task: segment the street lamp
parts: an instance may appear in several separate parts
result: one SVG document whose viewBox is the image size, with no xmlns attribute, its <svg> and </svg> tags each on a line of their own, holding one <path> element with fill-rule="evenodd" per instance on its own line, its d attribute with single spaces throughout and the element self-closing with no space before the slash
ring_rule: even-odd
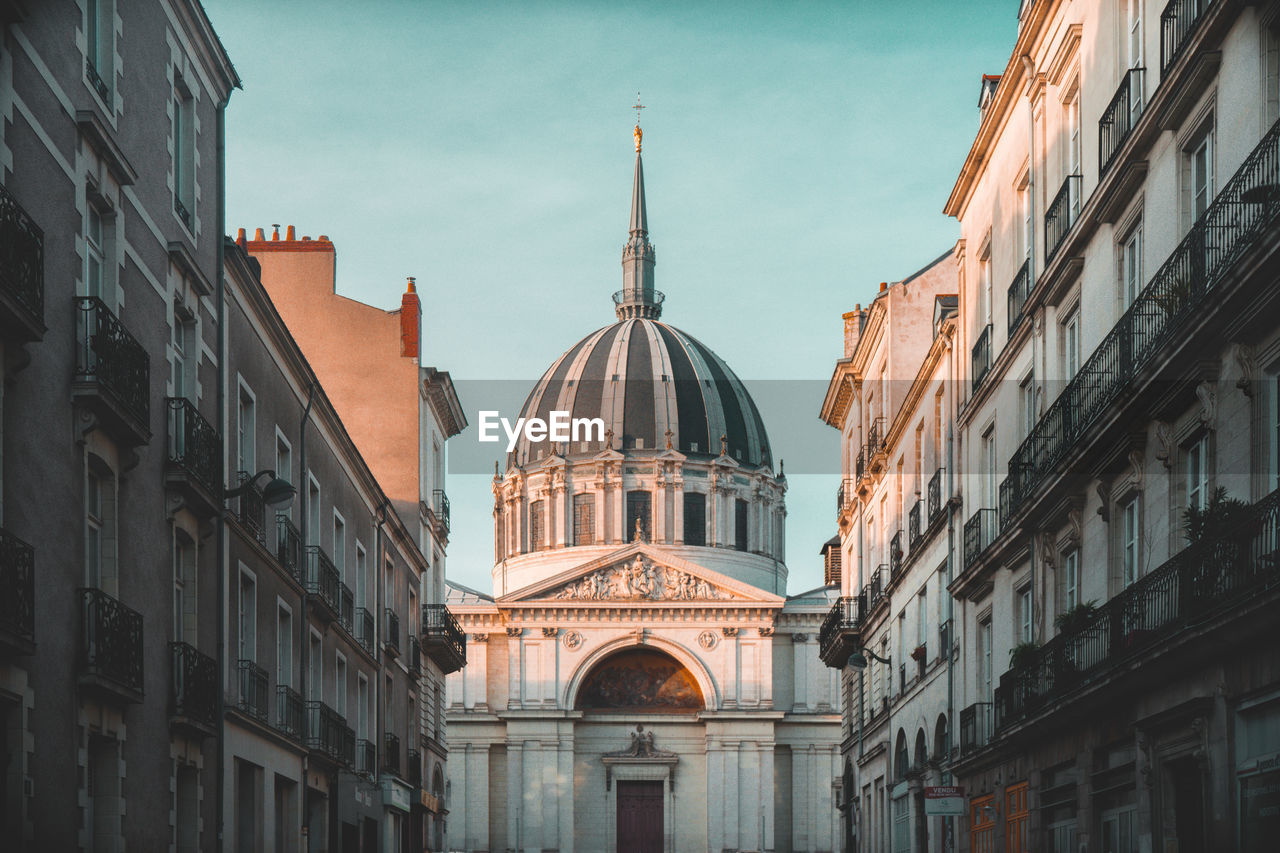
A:
<svg viewBox="0 0 1280 853">
<path fill-rule="evenodd" d="M 296 488 L 289 482 L 277 476 L 275 470 L 265 469 L 260 471 L 251 478 L 238 486 L 224 492 L 224 500 L 239 496 L 249 491 L 263 476 L 271 478 L 263 490 L 262 495 L 264 504 L 273 509 L 280 510 L 290 508 L 296 494 Z"/>
<path fill-rule="evenodd" d="M 847 667 L 857 670 L 861 670 L 866 668 L 868 664 L 867 657 L 887 666 L 891 663 L 889 658 L 881 657 L 864 647 L 860 651 L 854 652 L 850 657 L 847 663 Z"/>
</svg>

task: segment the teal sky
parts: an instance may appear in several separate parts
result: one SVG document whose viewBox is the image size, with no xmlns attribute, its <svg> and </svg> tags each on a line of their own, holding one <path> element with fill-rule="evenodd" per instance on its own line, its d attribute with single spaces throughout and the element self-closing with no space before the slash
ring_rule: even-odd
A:
<svg viewBox="0 0 1280 853">
<path fill-rule="evenodd" d="M 880 281 L 900 279 L 951 247 L 959 230 L 941 211 L 976 130 L 979 77 L 1002 71 L 1016 33 L 1016 2 L 586 3 L 285 2 L 205 0 L 206 9 L 244 82 L 227 112 L 228 229 L 295 224 L 300 235 L 328 234 L 337 246 L 339 292 L 383 307 L 397 306 L 406 275 L 416 275 L 424 309 L 424 362 L 450 371 L 456 380 L 536 380 L 553 359 L 586 333 L 614 320 L 609 295 L 619 288 L 634 156 L 631 105 L 640 91 L 650 236 L 657 249 L 656 283 L 668 295 L 663 318 L 713 347 L 744 380 L 805 380 L 812 406 L 761 406 L 775 448 L 785 459 L 789 442 L 829 444 L 831 474 L 790 474 L 788 556 L 793 594 L 822 583 L 817 547 L 834 532 L 833 494 L 838 482 L 836 432 L 813 430 L 824 386 L 841 348 L 841 313 L 872 299 Z M 450 471 L 453 526 L 447 574 L 468 585 L 491 590 L 492 524 L 488 476 Z M 471 427 L 453 442 L 476 442 L 475 407 L 463 397 Z"/>
</svg>

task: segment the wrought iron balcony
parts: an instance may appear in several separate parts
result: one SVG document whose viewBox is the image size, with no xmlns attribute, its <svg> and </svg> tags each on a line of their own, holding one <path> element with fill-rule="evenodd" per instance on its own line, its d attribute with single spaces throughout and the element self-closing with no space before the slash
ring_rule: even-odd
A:
<svg viewBox="0 0 1280 853">
<path fill-rule="evenodd" d="M 466 638 L 453 614 L 442 604 L 429 604 L 422 607 L 422 619 L 421 640 L 424 653 L 439 666 L 445 674 L 457 671 L 466 665 Z"/>
<path fill-rule="evenodd" d="M 354 768 L 356 772 L 371 776 L 377 774 L 377 751 L 374 743 L 366 739 L 358 739 L 356 743 Z"/>
<path fill-rule="evenodd" d="M 400 738 L 394 733 L 385 731 L 383 741 L 383 749 L 381 771 L 399 776 L 401 772 L 401 745 Z"/>
<path fill-rule="evenodd" d="M 967 570 L 976 563 L 995 539 L 998 532 L 997 510 L 991 508 L 977 509 L 966 522 L 963 529 L 964 545 L 964 569 Z"/>
<path fill-rule="evenodd" d="M 917 499 L 912 505 L 909 512 L 908 527 L 908 538 L 910 550 L 913 552 L 919 547 L 923 532 L 922 523 L 922 517 L 924 504 L 923 500 Z"/>
<path fill-rule="evenodd" d="M 444 489 L 433 489 L 432 494 L 433 501 L 432 505 L 435 516 L 443 532 L 444 537 L 448 535 L 450 530 L 450 501 Z"/>
<path fill-rule="evenodd" d="M 1100 176 L 1107 172 L 1117 154 L 1132 132 L 1144 108 L 1144 68 L 1138 67 L 1125 72 L 1119 87 L 1099 121 L 1099 168 Z"/>
<path fill-rule="evenodd" d="M 1049 263 L 1078 218 L 1081 204 L 1082 177 L 1079 173 L 1068 176 L 1054 198 L 1047 207 L 1044 218 L 1045 242 L 1045 265 Z"/>
<path fill-rule="evenodd" d="M 411 786 L 417 787 L 421 787 L 423 782 L 422 764 L 420 751 L 415 749 L 409 749 L 407 753 L 406 780 Z"/>
<path fill-rule="evenodd" d="M 262 488 L 256 484 L 251 485 L 236 499 L 238 504 L 236 517 L 242 527 L 254 538 L 265 546 L 266 542 L 266 509 Z M 253 476 L 251 472 L 237 471 L 237 486 L 243 486 L 250 481 Z"/>
<path fill-rule="evenodd" d="M 384 608 L 384 647 L 389 656 L 396 657 L 400 654 L 400 628 L 398 616 L 392 608 Z"/>
<path fill-rule="evenodd" d="M 90 59 L 86 58 L 85 65 L 85 72 L 88 80 L 104 104 L 109 103 L 110 90 L 106 81 L 104 80 L 96 67 Z"/>
<path fill-rule="evenodd" d="M 306 546 L 307 565 L 304 586 L 307 593 L 319 606 L 320 614 L 330 621 L 339 619 L 342 612 L 342 587 L 339 572 L 328 555 L 317 545 Z"/>
<path fill-rule="evenodd" d="M 872 570 L 863 588 L 863 596 L 865 600 L 865 613 L 869 615 L 882 603 L 888 601 L 888 588 L 890 580 L 890 574 L 887 564 L 881 564 L 876 569 Z"/>
<path fill-rule="evenodd" d="M 1064 631 L 1037 649 L 1031 664 L 1004 673 L 996 691 L 996 725 L 999 730 L 1045 707 L 1062 705 L 1062 697 L 1076 687 L 1102 680 L 1113 670 L 1130 673 L 1134 665 L 1152 660 L 1151 647 L 1193 626 L 1201 632 L 1215 617 L 1226 621 L 1249 599 L 1277 587 L 1280 576 L 1280 489 L 1254 504 L 1245 518 L 1218 534 L 1189 546 L 1097 609 L 1087 623 L 1071 631 Z"/>
<path fill-rule="evenodd" d="M 330 707 L 322 702 L 308 700 L 305 704 L 307 719 L 306 746 L 314 752 L 321 754 L 337 764 L 350 765 L 355 761 L 355 739 L 354 732 L 346 723 L 345 719 Z"/>
<path fill-rule="evenodd" d="M 410 678 L 415 679 L 419 678 L 421 674 L 421 648 L 420 643 L 417 637 L 409 635 L 407 639 L 408 657 L 408 673 Z"/>
<path fill-rule="evenodd" d="M 221 465 L 222 443 L 220 434 L 200 413 L 193 402 L 185 398 L 167 397 L 166 402 L 168 429 L 168 467 L 166 481 L 179 489 L 188 500 L 189 507 L 198 514 L 209 515 L 216 511 L 221 501 Z"/>
<path fill-rule="evenodd" d="M 890 576 L 891 580 L 896 580 L 902 570 L 904 551 L 902 545 L 903 534 L 900 529 L 891 537 L 889 549 L 889 558 Z"/>
<path fill-rule="evenodd" d="M 292 688 L 286 685 L 278 685 L 276 692 L 276 729 L 287 737 L 299 743 L 303 742 L 305 734 L 304 702 L 300 694 Z"/>
<path fill-rule="evenodd" d="M 861 645 L 861 625 L 864 614 L 865 595 L 860 595 L 841 597 L 835 602 L 825 618 L 819 632 L 819 655 L 824 664 L 831 668 L 840 669 L 846 665 L 849 658 Z"/>
<path fill-rule="evenodd" d="M 17 340 L 24 342 L 40 340 L 45 330 L 43 319 L 45 286 L 44 273 L 43 232 L 7 188 L 0 186 L 0 325 Z"/>
<path fill-rule="evenodd" d="M 176 194 L 174 197 L 174 210 L 188 230 L 193 230 L 193 222 L 192 215 L 190 211 Z"/>
<path fill-rule="evenodd" d="M 348 633 L 354 635 L 355 628 L 354 617 L 354 593 L 345 583 L 341 583 L 339 590 L 339 610 L 341 623 Z"/>
<path fill-rule="evenodd" d="M 943 507 L 942 494 L 942 482 L 945 468 L 938 468 L 929 480 L 927 493 L 928 507 L 928 520 L 931 525 L 941 512 Z"/>
<path fill-rule="evenodd" d="M 216 731 L 218 711 L 218 664 L 214 658 L 183 642 L 171 642 L 169 646 L 171 662 L 171 677 L 169 701 L 169 712 L 171 724 L 193 730 L 204 735 L 212 735 Z"/>
<path fill-rule="evenodd" d="M 942 622 L 939 627 L 939 659 L 946 660 L 950 658 L 953 648 L 953 632 L 954 624 L 952 619 L 947 619 Z"/>
<path fill-rule="evenodd" d="M 960 712 L 960 752 L 962 756 L 976 751 L 988 745 L 994 732 L 993 721 L 993 703 L 988 702 L 971 704 Z"/>
<path fill-rule="evenodd" d="M 76 297 L 75 302 L 77 337 L 77 356 L 72 395 L 92 408 L 114 431 L 118 439 L 131 445 L 141 444 L 150 439 L 149 408 L 150 378 L 148 353 L 100 299 L 92 297 Z"/>
<path fill-rule="evenodd" d="M 1033 428 L 1011 458 L 1007 500 L 1010 511 L 1001 521 L 1009 525 L 1018 509 L 1054 471 L 1116 400 L 1122 399 L 1133 377 L 1152 363 L 1183 326 L 1195 316 L 1217 283 L 1280 217 L 1280 122 L 1269 131 L 1134 301 Z"/>
<path fill-rule="evenodd" d="M 986 324 L 979 335 L 972 349 L 972 389 L 975 393 L 987 375 L 992 365 L 992 324 Z"/>
<path fill-rule="evenodd" d="M 288 515 L 281 513 L 277 513 L 276 520 L 277 531 L 276 544 L 276 551 L 277 559 L 283 569 L 297 581 L 302 582 L 301 565 L 301 537 L 298 528 L 293 524 Z"/>
<path fill-rule="evenodd" d="M 76 591 L 80 602 L 81 622 L 79 657 L 82 685 L 103 691 L 128 702 L 140 702 L 143 694 L 143 617 L 99 588 L 80 588 Z"/>
<path fill-rule="evenodd" d="M 1008 335 L 1011 339 L 1024 318 L 1024 308 L 1030 292 L 1031 281 L 1030 274 L 1030 262 L 1028 258 L 1019 269 L 1008 289 L 1007 294 Z"/>
<path fill-rule="evenodd" d="M 855 458 L 855 473 L 856 481 L 860 481 L 866 476 L 868 458 L 867 459 L 865 446 L 860 448 Z M 856 487 L 853 492 L 856 494 Z"/>
<path fill-rule="evenodd" d="M 848 478 L 842 480 L 837 492 L 836 499 L 836 504 L 837 514 L 842 512 L 853 504 L 856 498 L 856 480 Z"/>
<path fill-rule="evenodd" d="M 237 664 L 238 676 L 238 698 L 237 707 L 246 714 L 264 723 L 268 720 L 268 707 L 269 677 L 266 669 L 251 660 L 240 659 Z"/>
<path fill-rule="evenodd" d="M 32 546 L 0 527 L 0 647 L 17 654 L 28 655 L 35 651 L 35 619 L 34 608 L 35 586 L 35 554 Z"/>
<path fill-rule="evenodd" d="M 1166 76 L 1170 67 L 1178 60 L 1205 17 L 1205 13 L 1212 5 L 1215 0 L 1170 0 L 1161 14 L 1161 78 Z"/>
<path fill-rule="evenodd" d="M 867 434 L 867 438 L 862 450 L 863 464 L 872 474 L 876 473 L 876 469 L 883 460 L 885 449 L 886 417 L 878 417 L 871 420 Z"/>
<path fill-rule="evenodd" d="M 355 636 L 358 642 L 371 654 L 376 654 L 376 645 L 375 622 L 371 612 L 366 608 L 360 607 L 355 610 Z"/>
</svg>

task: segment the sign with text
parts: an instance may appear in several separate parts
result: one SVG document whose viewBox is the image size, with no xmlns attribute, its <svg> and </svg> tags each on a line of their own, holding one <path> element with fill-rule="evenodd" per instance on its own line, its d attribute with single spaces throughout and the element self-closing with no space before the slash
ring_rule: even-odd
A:
<svg viewBox="0 0 1280 853">
<path fill-rule="evenodd" d="M 959 816 L 965 814 L 964 792 L 962 787 L 956 786 L 926 786 L 924 790 L 925 802 L 925 815 L 930 816 Z"/>
</svg>

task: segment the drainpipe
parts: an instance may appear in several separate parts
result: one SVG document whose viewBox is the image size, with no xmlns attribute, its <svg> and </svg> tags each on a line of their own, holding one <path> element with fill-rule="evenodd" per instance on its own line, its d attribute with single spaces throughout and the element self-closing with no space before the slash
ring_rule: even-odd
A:
<svg viewBox="0 0 1280 853">
<path fill-rule="evenodd" d="M 301 515 L 299 527 L 299 570 L 304 582 L 304 590 L 299 600 L 303 638 L 301 649 L 300 695 L 304 704 L 303 723 L 304 729 L 308 722 L 306 710 L 307 684 L 310 656 L 310 621 L 306 605 L 305 579 L 306 575 L 306 550 L 307 521 L 309 513 L 309 483 L 306 456 L 306 427 L 314 400 L 315 382 L 308 381 L 307 400 L 300 420 L 299 437 L 299 472 L 304 481 L 301 496 Z M 303 784 L 303 827 L 305 831 L 307 852 L 313 848 L 309 824 L 310 817 L 309 786 L 307 782 L 308 764 L 308 753 L 304 748 L 301 760 L 301 776 Z"/>
<path fill-rule="evenodd" d="M 385 592 L 383 581 L 383 567 L 385 563 L 383 551 L 383 527 L 386 521 L 386 510 L 390 502 L 384 497 L 378 508 L 375 529 L 375 552 L 377 561 L 375 587 L 376 592 L 374 605 L 375 617 L 375 637 L 374 648 L 377 661 L 377 682 L 374 687 L 375 709 L 375 750 L 377 757 L 377 764 L 380 768 L 384 738 L 383 725 L 384 718 L 381 691 L 385 677 L 383 660 L 380 648 L 383 627 Z"/>
<path fill-rule="evenodd" d="M 216 647 L 219 688 L 217 692 L 216 779 L 216 830 L 218 849 L 222 850 L 225 809 L 224 779 L 225 713 L 225 695 L 227 683 L 226 626 L 226 600 L 229 593 L 225 537 L 225 507 L 220 496 L 215 524 L 216 554 L 215 558 L 219 592 L 217 606 Z M 217 364 L 216 421 L 225 437 L 226 431 L 226 389 L 227 373 L 225 359 L 227 350 L 225 330 L 224 285 L 225 252 L 224 248 L 225 220 L 225 113 L 226 101 L 218 103 L 216 114 L 216 207 L 217 235 L 215 250 L 215 304 L 217 333 L 216 352 Z M 227 466 L 226 445 L 224 441 L 222 449 L 220 483 L 226 483 Z"/>
</svg>

